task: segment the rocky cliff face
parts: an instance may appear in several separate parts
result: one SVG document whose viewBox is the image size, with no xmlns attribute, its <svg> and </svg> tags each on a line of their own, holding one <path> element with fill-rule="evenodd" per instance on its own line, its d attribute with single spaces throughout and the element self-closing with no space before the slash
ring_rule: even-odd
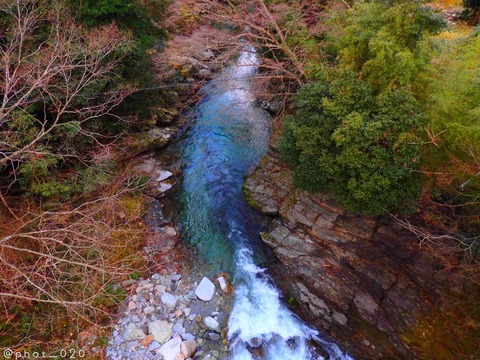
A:
<svg viewBox="0 0 480 360">
<path fill-rule="evenodd" d="M 291 171 L 272 152 L 262 160 L 254 174 L 247 178 L 245 188 L 249 201 L 265 213 L 279 216 L 272 224 L 268 233 L 263 236 L 264 241 L 272 248 L 280 262 L 271 269 L 277 283 L 287 298 L 294 299 L 299 315 L 313 325 L 333 335 L 356 359 L 412 359 L 418 357 L 401 336 L 415 323 L 418 316 L 434 308 L 440 292 L 452 291 L 455 274 L 446 270 L 441 260 L 420 247 L 417 239 L 388 218 L 359 216 L 348 213 L 328 194 L 314 195 L 294 189 Z"/>
</svg>

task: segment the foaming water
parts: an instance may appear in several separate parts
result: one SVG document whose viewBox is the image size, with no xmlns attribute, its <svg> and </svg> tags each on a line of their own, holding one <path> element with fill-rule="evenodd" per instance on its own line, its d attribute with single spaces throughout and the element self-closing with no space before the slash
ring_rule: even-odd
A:
<svg viewBox="0 0 480 360">
<path fill-rule="evenodd" d="M 242 247 L 237 253 L 237 271 L 236 275 L 239 282 L 236 287 L 235 294 L 235 303 L 230 315 L 228 336 L 230 340 L 230 350 L 232 354 L 232 359 L 241 360 L 263 359 L 268 360 L 303 360 L 324 359 L 324 357 L 315 353 L 309 343 L 316 342 L 328 355 L 328 359 L 352 359 L 347 355 L 343 354 L 336 344 L 328 342 L 320 338 L 318 332 L 301 321 L 280 301 L 280 294 L 266 274 L 264 270 L 253 263 L 251 250 Z"/>
<path fill-rule="evenodd" d="M 267 150 L 269 133 L 269 119 L 267 114 L 256 106 L 250 90 L 249 78 L 254 75 L 258 66 L 258 57 L 252 48 L 246 47 L 235 65 L 225 70 L 204 88 L 206 99 L 199 104 L 195 120 L 188 132 L 183 148 L 184 169 L 183 194 L 184 210 L 182 220 L 188 240 L 219 270 L 226 270 L 234 272 L 235 298 L 229 321 L 229 333 L 231 360 L 310 360 L 323 359 L 315 350 L 313 343 L 322 348 L 322 354 L 328 354 L 328 359 L 351 359 L 335 345 L 320 338 L 318 332 L 304 323 L 281 302 L 279 293 L 263 269 L 257 265 L 257 259 L 263 256 L 264 247 L 256 245 L 262 242 L 259 236 L 260 227 L 255 213 L 246 203 L 242 188 L 244 177 L 253 170 Z"/>
</svg>

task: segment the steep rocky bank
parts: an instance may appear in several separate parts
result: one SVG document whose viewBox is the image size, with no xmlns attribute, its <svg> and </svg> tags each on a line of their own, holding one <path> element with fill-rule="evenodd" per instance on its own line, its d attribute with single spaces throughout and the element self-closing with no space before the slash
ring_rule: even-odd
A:
<svg viewBox="0 0 480 360">
<path fill-rule="evenodd" d="M 303 319 L 320 329 L 331 334 L 352 354 L 358 359 L 412 359 L 418 357 L 413 348 L 409 347 L 403 335 L 413 326 L 420 315 L 435 309 L 440 293 L 460 291 L 454 287 L 458 283 L 457 274 L 446 269 L 446 264 L 425 249 L 419 247 L 418 239 L 389 218 L 359 216 L 348 213 L 328 194 L 313 195 L 293 187 L 292 173 L 280 159 L 275 151 L 271 150 L 254 173 L 245 180 L 245 191 L 251 204 L 268 214 L 277 216 L 267 233 L 262 236 L 265 242 L 272 248 L 279 261 L 271 270 L 275 281 Z"/>
</svg>

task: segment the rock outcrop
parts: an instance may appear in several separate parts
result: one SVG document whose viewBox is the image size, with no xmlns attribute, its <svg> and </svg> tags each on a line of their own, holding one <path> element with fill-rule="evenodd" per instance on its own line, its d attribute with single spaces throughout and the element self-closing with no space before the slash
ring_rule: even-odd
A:
<svg viewBox="0 0 480 360">
<path fill-rule="evenodd" d="M 245 190 L 250 203 L 266 213 L 278 216 L 267 233 L 262 236 L 265 242 L 272 248 L 279 261 L 272 269 L 272 274 L 285 296 L 295 303 L 295 308 L 301 317 L 319 329 L 332 334 L 355 358 L 370 359 L 406 359 L 417 358 L 414 352 L 401 337 L 413 325 L 419 315 L 432 309 L 440 292 L 455 291 L 453 285 L 456 274 L 447 271 L 441 260 L 419 246 L 416 238 L 389 218 L 360 216 L 349 213 L 338 204 L 330 194 L 313 195 L 293 187 L 292 173 L 271 150 L 254 173 L 246 179 Z"/>
</svg>

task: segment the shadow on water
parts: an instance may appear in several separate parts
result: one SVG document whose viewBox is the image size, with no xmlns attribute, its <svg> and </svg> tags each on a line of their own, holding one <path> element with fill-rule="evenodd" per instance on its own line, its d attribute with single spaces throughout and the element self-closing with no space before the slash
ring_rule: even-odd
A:
<svg viewBox="0 0 480 360">
<path fill-rule="evenodd" d="M 258 235 L 264 222 L 262 217 L 247 205 L 242 188 L 245 176 L 252 172 L 267 150 L 269 134 L 269 118 L 267 113 L 256 106 L 250 90 L 249 77 L 255 74 L 259 63 L 255 51 L 246 47 L 235 65 L 225 70 L 204 87 L 204 100 L 197 106 L 193 120 L 183 136 L 181 143 L 183 167 L 183 187 L 181 197 L 183 208 L 180 220 L 187 240 L 219 271 L 230 271 L 234 274 L 235 288 L 235 299 L 229 322 L 230 357 L 235 360 L 296 360 L 323 359 L 310 344 L 314 342 L 323 349 L 322 353 L 330 359 L 350 359 L 334 344 L 319 338 L 318 332 L 299 320 L 280 300 L 280 294 L 259 264 L 271 258 Z"/>
</svg>

